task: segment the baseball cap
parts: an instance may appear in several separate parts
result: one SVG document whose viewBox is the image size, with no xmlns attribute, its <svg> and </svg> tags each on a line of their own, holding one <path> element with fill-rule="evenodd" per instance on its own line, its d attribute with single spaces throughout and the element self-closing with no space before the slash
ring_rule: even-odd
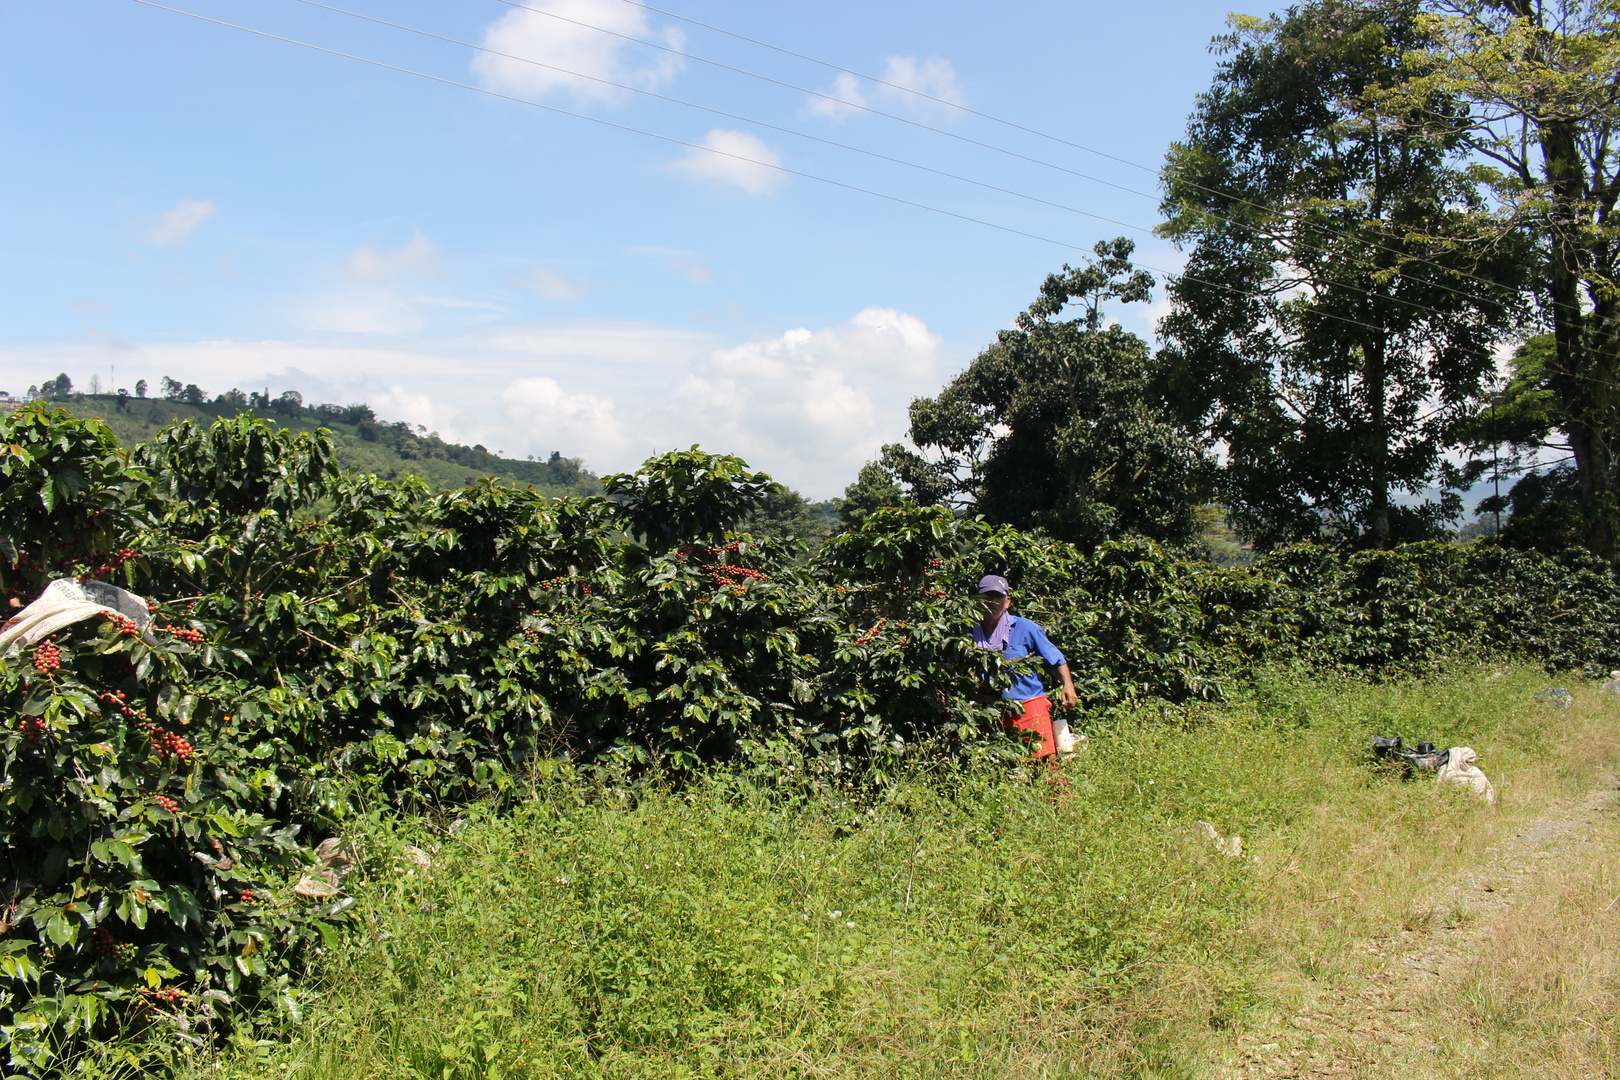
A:
<svg viewBox="0 0 1620 1080">
<path fill-rule="evenodd" d="M 1011 595 L 1010 585 L 1006 578 L 998 575 L 986 575 L 980 579 L 977 591 L 981 594 L 992 592 L 1000 593 L 1004 595 Z"/>
</svg>

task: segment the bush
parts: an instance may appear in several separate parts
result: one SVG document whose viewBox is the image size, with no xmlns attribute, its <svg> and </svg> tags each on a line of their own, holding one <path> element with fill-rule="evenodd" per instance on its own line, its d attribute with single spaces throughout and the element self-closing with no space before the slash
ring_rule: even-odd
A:
<svg viewBox="0 0 1620 1080">
<path fill-rule="evenodd" d="M 9 719 L 0 746 L 5 785 L 0 792 L 0 883 L 7 909 L 0 916 L 0 1021 L 6 1070 L 44 1075 L 82 1039 L 127 1036 L 155 1025 L 198 1033 L 221 1029 L 234 1011 L 270 1003 L 295 1011 L 295 982 L 316 942 L 333 942 L 349 900 L 306 903 L 289 890 L 298 873 L 313 861 L 294 824 L 278 809 L 294 769 L 279 758 L 273 736 L 232 712 L 233 704 L 199 688 L 200 624 L 174 629 L 149 646 L 129 621 L 114 617 L 78 623 L 0 661 L 0 706 Z"/>
<path fill-rule="evenodd" d="M 974 582 L 987 571 L 1011 577 L 1019 611 L 1042 622 L 1067 655 L 1090 716 L 1138 703 L 1217 700 L 1261 668 L 1284 666 L 1386 679 L 1492 650 L 1588 671 L 1620 666 L 1620 587 L 1601 563 L 1487 547 L 1426 544 L 1347 556 L 1309 544 L 1273 552 L 1246 568 L 1212 568 L 1140 539 L 1105 543 L 1092 552 L 935 508 L 878 508 L 817 550 L 734 532 L 772 489 L 738 459 L 687 451 L 655 457 L 635 474 L 604 479 L 612 498 L 553 499 L 488 483 L 431 496 L 420 483 L 338 474 L 325 433 L 290 435 L 249 417 L 169 428 L 127 461 L 100 424 L 31 406 L 5 420 L 0 461 L 0 574 L 20 601 L 57 575 L 115 577 L 156 597 L 169 633 L 154 646 L 115 622 L 83 623 L 58 635 L 59 669 L 36 649 L 0 657 L 0 700 L 6 709 L 0 823 L 7 845 L 0 915 L 0 1018 L 13 1070 L 43 1072 L 76 1040 L 163 1022 L 218 1031 L 235 1011 L 290 1004 L 312 947 L 344 924 L 341 902 L 305 905 L 286 886 L 314 858 L 308 843 L 380 803 L 407 810 L 507 801 L 555 763 L 687 780 L 710 762 L 735 762 L 757 787 L 817 792 L 891 787 L 903 763 L 1019 758 L 1025 747 L 1002 733 L 1003 660 L 970 644 Z"/>
</svg>

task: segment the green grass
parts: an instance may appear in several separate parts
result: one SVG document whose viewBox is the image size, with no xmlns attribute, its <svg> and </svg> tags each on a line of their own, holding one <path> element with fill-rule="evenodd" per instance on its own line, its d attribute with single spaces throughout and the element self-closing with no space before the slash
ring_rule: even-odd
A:
<svg viewBox="0 0 1620 1080">
<path fill-rule="evenodd" d="M 547 1076 L 886 1077 L 1193 1076 L 1207 1045 L 1271 1007 L 1279 955 L 1302 957 L 1309 977 L 1332 978 L 1335 949 L 1399 909 L 1411 892 L 1447 870 L 1455 853 L 1434 838 L 1494 828 L 1496 811 L 1429 783 L 1404 783 L 1365 764 L 1369 735 L 1394 732 L 1473 747 L 1511 805 L 1518 778 L 1546 774 L 1560 717 L 1530 704 L 1545 675 L 1473 669 L 1425 682 L 1387 685 L 1271 679 L 1242 701 L 1196 710 L 1143 713 L 1091 731 L 1091 749 L 1061 773 L 915 774 L 875 800 L 833 787 L 789 798 L 722 771 L 685 790 L 551 778 L 503 813 L 478 808 L 452 820 L 369 826 L 360 837 L 366 868 L 348 882 L 369 927 L 364 937 L 328 956 L 301 1023 L 239 1036 L 219 1055 L 195 1053 L 181 1069 L 196 1076 L 341 1078 Z M 1245 859 L 1218 856 L 1194 824 L 1244 836 Z M 1338 887 L 1368 890 L 1377 902 L 1323 907 L 1316 902 Z M 398 857 L 407 842 L 434 853 L 427 869 Z"/>
</svg>

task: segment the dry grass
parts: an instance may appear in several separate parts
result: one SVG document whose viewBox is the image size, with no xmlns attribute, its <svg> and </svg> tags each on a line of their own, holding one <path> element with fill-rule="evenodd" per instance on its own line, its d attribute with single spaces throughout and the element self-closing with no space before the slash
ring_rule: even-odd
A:
<svg viewBox="0 0 1620 1080">
<path fill-rule="evenodd" d="M 1210 1075 L 1326 1077 L 1382 1076 L 1595 1078 L 1620 1075 L 1620 823 L 1613 771 L 1620 760 L 1620 698 L 1575 685 L 1576 706 L 1565 713 L 1525 712 L 1544 737 L 1511 747 L 1490 771 L 1502 797 L 1499 809 L 1484 808 L 1463 792 L 1434 791 L 1426 814 L 1414 821 L 1409 804 L 1366 797 L 1352 814 L 1343 802 L 1318 808 L 1272 874 L 1248 930 L 1267 944 L 1257 949 L 1262 1003 L 1242 1026 L 1203 1047 Z"/>
<path fill-rule="evenodd" d="M 1481 942 L 1482 948 L 1421 1003 L 1427 1019 L 1438 1025 L 1449 1015 L 1459 1035 L 1435 1060 L 1438 1074 L 1459 1077 L 1551 1077 L 1590 1078 L 1620 1076 L 1620 914 L 1615 909 L 1620 890 L 1620 845 L 1615 844 L 1612 810 L 1603 838 L 1579 847 L 1589 857 L 1557 864 L 1541 877 L 1541 888 L 1510 918 L 1501 920 Z"/>
</svg>

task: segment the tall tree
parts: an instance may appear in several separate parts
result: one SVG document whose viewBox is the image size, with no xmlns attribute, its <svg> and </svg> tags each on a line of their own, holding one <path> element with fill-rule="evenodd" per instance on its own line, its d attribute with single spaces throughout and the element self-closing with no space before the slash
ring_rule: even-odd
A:
<svg viewBox="0 0 1620 1080">
<path fill-rule="evenodd" d="M 1536 249 L 1535 274 L 1525 283 L 1553 337 L 1554 348 L 1545 361 L 1545 384 L 1564 405 L 1587 543 L 1598 554 L 1620 561 L 1620 264 L 1620 225 L 1613 217 L 1620 190 L 1620 166 L 1614 142 L 1620 115 L 1620 3 L 1608 0 L 1439 0 L 1423 23 L 1426 38 L 1408 60 L 1415 74 L 1382 97 L 1386 106 L 1404 110 L 1443 131 L 1492 167 L 1487 174 L 1510 220 Z M 1434 101 L 1463 100 L 1469 109 L 1435 111 Z"/>
<path fill-rule="evenodd" d="M 1494 526 L 1504 510 L 1509 512 L 1508 522 L 1498 533 L 1509 546 L 1532 548 L 1555 554 L 1586 540 L 1571 433 L 1575 428 L 1567 405 L 1557 392 L 1551 372 L 1557 364 L 1555 339 L 1551 333 L 1534 336 L 1522 344 L 1509 360 L 1510 375 L 1501 387 L 1487 398 L 1472 421 L 1461 428 L 1471 452 L 1494 479 L 1493 494 L 1480 502 L 1475 513 L 1492 515 Z M 1511 485 L 1505 493 L 1501 488 L 1504 478 Z"/>
<path fill-rule="evenodd" d="M 1198 529 L 1193 508 L 1202 500 L 1207 464 L 1194 439 L 1174 424 L 1159 392 L 1161 382 L 1147 342 L 1104 318 L 1105 302 L 1148 302 L 1154 279 L 1131 265 L 1133 242 L 1122 238 L 1096 245 L 1096 260 L 1047 277 L 1035 302 L 935 398 L 914 400 L 910 408 L 910 438 L 921 453 L 894 446 L 885 448 L 884 462 L 921 503 L 951 502 L 1000 523 L 1044 528 L 1056 537 L 1087 546 L 1128 532 L 1171 543 L 1191 542 Z M 1080 310 L 1077 318 L 1059 318 L 1071 304 Z"/>
<path fill-rule="evenodd" d="M 1446 462 L 1452 431 L 1492 369 L 1492 348 L 1513 321 L 1515 295 L 1476 283 L 1473 276 L 1510 277 L 1518 265 L 1512 243 L 1502 243 L 1450 131 L 1412 123 L 1409 113 L 1372 105 L 1373 96 L 1410 77 L 1405 54 L 1428 45 L 1415 0 L 1320 0 L 1266 21 L 1234 15 L 1231 32 L 1214 40 L 1222 59 L 1212 87 L 1199 98 L 1185 141 L 1173 146 L 1164 169 L 1163 233 L 1191 252 L 1185 272 L 1171 287 L 1172 312 L 1161 325 L 1177 406 L 1225 455 L 1218 489 L 1240 531 L 1264 546 L 1323 534 L 1372 547 L 1432 534 L 1459 511 L 1463 477 Z M 1439 94 L 1424 107 L 1435 116 L 1453 116 L 1460 107 Z"/>
<path fill-rule="evenodd" d="M 867 515 L 880 508 L 898 506 L 903 499 L 903 494 L 891 471 L 879 462 L 873 461 L 863 466 L 854 482 L 845 488 L 844 497 L 837 501 L 837 512 L 843 524 L 847 527 L 858 525 Z"/>
</svg>

